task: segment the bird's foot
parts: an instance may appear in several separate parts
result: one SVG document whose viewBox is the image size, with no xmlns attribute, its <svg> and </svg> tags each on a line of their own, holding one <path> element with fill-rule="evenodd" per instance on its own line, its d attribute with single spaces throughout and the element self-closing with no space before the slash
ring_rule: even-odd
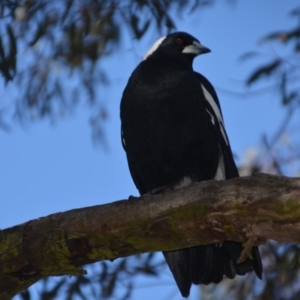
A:
<svg viewBox="0 0 300 300">
<path fill-rule="evenodd" d="M 253 259 L 252 253 L 252 249 L 255 244 L 257 240 L 257 236 L 254 233 L 252 227 L 249 227 L 248 226 L 246 236 L 247 234 L 247 240 L 243 245 L 244 248 L 239 259 L 238 259 L 237 263 L 241 263 L 245 261 L 248 258 Z"/>
</svg>

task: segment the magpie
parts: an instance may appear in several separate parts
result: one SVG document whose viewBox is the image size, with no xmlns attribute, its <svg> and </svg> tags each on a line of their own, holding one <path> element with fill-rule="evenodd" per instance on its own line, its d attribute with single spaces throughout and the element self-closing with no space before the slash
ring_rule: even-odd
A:
<svg viewBox="0 0 300 300">
<path fill-rule="evenodd" d="M 201 44 L 199 40 L 185 32 L 175 32 L 158 39 L 146 54 L 143 60 L 132 73 L 124 90 L 120 105 L 121 131 L 122 144 L 126 154 L 131 175 L 134 182 L 141 195 L 165 188 L 179 188 L 195 182 L 214 179 L 223 180 L 234 178 L 239 176 L 233 157 L 228 137 L 225 130 L 224 122 L 218 97 L 211 83 L 202 75 L 194 71 L 192 65 L 194 57 L 211 51 Z M 237 263 L 243 249 L 242 244 L 230 241 L 226 241 L 221 244 L 213 244 L 188 248 L 176 251 L 164 252 L 164 256 L 183 297 L 189 297 L 191 284 L 202 284 L 219 283 L 224 276 L 231 279 L 237 275 L 244 275 L 254 270 L 258 277 L 262 279 L 262 264 L 257 246 L 252 248 L 251 257 L 241 263 Z"/>
</svg>

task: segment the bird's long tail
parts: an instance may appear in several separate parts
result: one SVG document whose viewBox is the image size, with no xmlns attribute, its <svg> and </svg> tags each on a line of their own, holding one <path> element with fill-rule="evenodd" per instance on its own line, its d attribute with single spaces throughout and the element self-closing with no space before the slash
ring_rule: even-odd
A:
<svg viewBox="0 0 300 300">
<path fill-rule="evenodd" d="M 244 247 L 239 243 L 226 241 L 222 245 L 214 244 L 189 248 L 177 251 L 165 252 L 163 253 L 183 297 L 188 297 L 189 295 L 191 284 L 202 284 L 219 283 L 222 279 L 224 275 L 229 278 L 234 278 L 236 274 L 239 275 L 244 275 L 254 270 L 257 276 L 261 279 L 262 277 L 262 265 L 260 255 L 257 247 L 252 248 L 252 259 L 248 258 L 243 262 L 239 264 L 237 262 Z"/>
</svg>

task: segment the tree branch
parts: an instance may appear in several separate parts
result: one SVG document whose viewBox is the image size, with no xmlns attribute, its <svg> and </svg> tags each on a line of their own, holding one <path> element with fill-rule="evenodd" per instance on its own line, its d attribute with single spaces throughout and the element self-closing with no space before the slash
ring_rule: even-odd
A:
<svg viewBox="0 0 300 300">
<path fill-rule="evenodd" d="M 172 250 L 204 244 L 217 243 L 227 240 L 246 242 L 243 255 L 247 257 L 247 249 L 271 239 L 282 242 L 300 242 L 300 179 L 275 176 L 263 174 L 223 181 L 210 181 L 197 183 L 179 190 L 173 190 L 157 195 L 149 195 L 97 206 L 71 210 L 63 213 L 57 213 L 0 231 L 0 299 L 9 299 L 42 278 L 49 276 L 70 275 L 81 275 L 86 273 L 80 266 L 94 262 L 146 252 Z"/>
</svg>

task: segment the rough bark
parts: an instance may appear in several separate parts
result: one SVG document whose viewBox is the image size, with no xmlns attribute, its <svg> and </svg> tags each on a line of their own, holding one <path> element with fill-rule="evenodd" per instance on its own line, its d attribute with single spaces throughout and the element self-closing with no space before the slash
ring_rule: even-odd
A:
<svg viewBox="0 0 300 300">
<path fill-rule="evenodd" d="M 178 249 L 198 245 L 221 242 L 227 240 L 246 242 L 242 260 L 247 256 L 247 250 L 254 244 L 258 245 L 270 239 L 282 242 L 300 242 L 300 179 L 258 174 L 251 177 L 246 177 L 225 181 L 210 181 L 197 183 L 183 189 L 170 191 L 156 195 L 146 195 L 142 197 L 118 201 L 108 204 L 57 213 L 0 231 L 0 299 L 9 299 L 14 295 L 25 289 L 43 277 L 65 275 L 81 275 L 86 273 L 80 266 L 98 261 L 117 258 L 144 252 Z"/>
</svg>

